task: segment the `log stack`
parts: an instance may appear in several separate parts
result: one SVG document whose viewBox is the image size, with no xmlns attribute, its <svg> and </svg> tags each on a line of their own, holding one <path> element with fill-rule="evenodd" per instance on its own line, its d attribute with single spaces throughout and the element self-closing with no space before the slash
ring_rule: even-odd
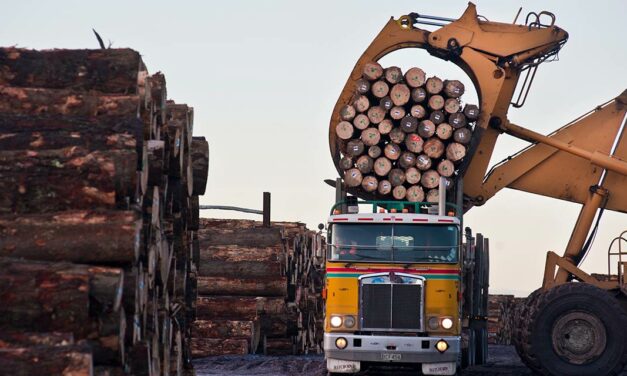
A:
<svg viewBox="0 0 627 376">
<path fill-rule="evenodd" d="M 513 332 L 515 328 L 519 326 L 517 319 L 517 312 L 524 298 L 517 298 L 512 295 L 489 295 L 488 300 L 488 344 L 511 345 Z"/>
<path fill-rule="evenodd" d="M 198 235 L 200 251 L 198 286 L 198 314 L 193 326 L 192 354 L 196 357 L 217 355 L 259 353 L 275 355 L 320 352 L 322 339 L 321 324 L 323 318 L 321 292 L 323 286 L 321 269 L 323 242 L 321 235 L 309 230 L 301 223 L 283 222 L 273 222 L 270 227 L 264 227 L 261 222 L 245 220 L 206 219 L 202 218 Z"/>
<path fill-rule="evenodd" d="M 375 61 L 365 65 L 362 78 L 355 83 L 355 92 L 351 101 L 334 114 L 332 126 L 340 151 L 335 162 L 350 193 L 358 196 L 389 200 L 404 200 L 414 202 L 438 202 L 440 178 L 443 177 L 448 189 L 452 187 L 471 140 L 475 121 L 479 116 L 479 107 L 469 104 L 463 106 L 461 98 L 465 90 L 463 83 L 456 80 L 443 80 L 435 76 L 427 78 L 425 72 L 419 68 L 411 68 L 404 73 L 397 67 L 384 68 Z"/>
<path fill-rule="evenodd" d="M 204 139 L 193 137 L 193 108 L 167 100 L 165 77 L 160 72 L 150 76 L 138 52 L 128 49 L 39 51 L 0 47 L 0 233 L 0 364 L 10 364 L 10 374 L 87 375 L 180 375 L 191 369 L 190 346 L 191 323 L 195 316 L 196 271 L 198 200 L 207 182 L 208 146 Z"/>
</svg>

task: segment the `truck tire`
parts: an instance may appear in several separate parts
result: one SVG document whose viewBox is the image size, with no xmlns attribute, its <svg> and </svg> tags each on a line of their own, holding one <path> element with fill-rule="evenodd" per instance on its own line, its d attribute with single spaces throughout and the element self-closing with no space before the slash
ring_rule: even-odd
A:
<svg viewBox="0 0 627 376">
<path fill-rule="evenodd" d="M 590 284 L 571 282 L 553 288 L 538 295 L 536 303 L 531 309 L 528 335 L 523 337 L 525 348 L 529 357 L 537 361 L 538 372 L 545 375 L 568 375 L 573 376 L 596 375 L 616 375 L 621 373 L 627 361 L 627 337 L 624 333 L 627 323 L 627 314 L 620 306 L 618 300 L 605 291 Z"/>
<path fill-rule="evenodd" d="M 544 292 L 542 289 L 537 289 L 530 294 L 519 308 L 515 315 L 515 322 L 517 325 L 514 329 L 512 339 L 516 350 L 522 362 L 529 368 L 536 372 L 539 372 L 539 365 L 537 359 L 529 354 L 527 347 L 524 345 L 529 342 L 527 339 L 530 333 L 530 321 L 531 312 L 535 311 L 539 296 Z"/>
</svg>

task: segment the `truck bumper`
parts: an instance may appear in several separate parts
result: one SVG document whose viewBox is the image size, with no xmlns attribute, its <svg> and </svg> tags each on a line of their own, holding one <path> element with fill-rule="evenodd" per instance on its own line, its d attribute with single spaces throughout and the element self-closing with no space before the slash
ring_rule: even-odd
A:
<svg viewBox="0 0 627 376">
<path fill-rule="evenodd" d="M 420 363 L 432 365 L 449 363 L 455 366 L 459 358 L 461 349 L 460 342 L 460 337 L 455 336 L 441 337 L 419 337 L 397 336 L 361 335 L 338 333 L 324 333 L 324 344 L 325 358 L 343 361 L 393 363 Z M 441 340 L 447 341 L 448 349 L 441 354 L 435 347 L 436 343 Z M 348 341 L 345 349 L 338 349 L 335 344 L 338 337 L 343 337 Z M 345 371 L 338 372 L 350 372 L 350 367 Z"/>
</svg>

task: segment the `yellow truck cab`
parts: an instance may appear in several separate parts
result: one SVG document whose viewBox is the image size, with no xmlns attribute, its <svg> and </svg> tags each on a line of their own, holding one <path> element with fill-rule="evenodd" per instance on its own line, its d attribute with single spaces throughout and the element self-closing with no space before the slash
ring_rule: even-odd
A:
<svg viewBox="0 0 627 376">
<path fill-rule="evenodd" d="M 358 203 L 372 205 L 372 210 L 360 213 L 358 204 L 336 204 L 328 220 L 328 242 L 326 260 L 324 349 L 328 373 L 356 373 L 373 363 L 399 363 L 416 365 L 427 375 L 453 375 L 462 364 L 462 329 L 480 316 L 481 312 L 462 314 L 464 264 L 462 247 L 475 252 L 475 247 L 465 247 L 462 240 L 461 220 L 452 211 L 445 215 L 441 209 L 435 214 L 424 206 L 432 203 L 362 201 Z M 470 336 L 465 332 L 465 356 L 473 358 L 465 364 L 478 363 L 474 349 L 478 342 L 476 337 L 488 337 L 480 330 L 472 330 Z M 380 207 L 399 208 L 386 210 Z"/>
</svg>

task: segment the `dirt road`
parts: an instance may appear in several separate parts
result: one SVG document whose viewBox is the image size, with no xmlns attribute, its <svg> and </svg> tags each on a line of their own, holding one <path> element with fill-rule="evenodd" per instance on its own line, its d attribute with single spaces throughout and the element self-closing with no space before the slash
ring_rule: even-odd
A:
<svg viewBox="0 0 627 376">
<path fill-rule="evenodd" d="M 230 356 L 212 357 L 196 360 L 194 364 L 197 376 L 215 376 L 219 375 L 232 376 L 277 376 L 281 375 L 316 376 L 326 375 L 325 363 L 322 356 L 286 356 L 278 357 L 268 356 L 251 355 L 247 356 Z M 480 367 L 473 367 L 464 371 L 464 375 L 509 376 L 533 375 L 520 361 L 513 347 L 509 346 L 490 346 L 488 364 Z M 416 371 L 393 369 L 366 370 L 362 375 L 390 375 L 399 376 L 416 374 Z"/>
</svg>

